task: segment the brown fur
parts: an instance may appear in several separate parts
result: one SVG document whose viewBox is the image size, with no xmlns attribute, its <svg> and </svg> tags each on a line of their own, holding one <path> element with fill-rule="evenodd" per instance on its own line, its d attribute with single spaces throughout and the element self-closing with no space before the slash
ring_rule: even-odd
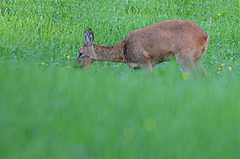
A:
<svg viewBox="0 0 240 159">
<path fill-rule="evenodd" d="M 194 23 L 189 21 L 179 20 L 172 20 L 168 21 L 160 22 L 142 29 L 135 30 L 123 40 L 119 43 L 113 46 L 102 46 L 93 44 L 94 37 L 91 28 L 85 34 L 85 38 L 87 43 L 81 47 L 75 64 L 76 66 L 83 65 L 84 69 L 89 66 L 92 62 L 97 61 L 104 61 L 121 62 L 126 64 L 133 69 L 142 68 L 151 70 L 153 66 L 161 62 L 168 60 L 171 55 L 175 57 L 176 61 L 179 63 L 183 70 L 187 69 L 191 70 L 195 68 L 201 58 L 206 51 L 209 40 L 209 36 L 198 25 Z"/>
</svg>

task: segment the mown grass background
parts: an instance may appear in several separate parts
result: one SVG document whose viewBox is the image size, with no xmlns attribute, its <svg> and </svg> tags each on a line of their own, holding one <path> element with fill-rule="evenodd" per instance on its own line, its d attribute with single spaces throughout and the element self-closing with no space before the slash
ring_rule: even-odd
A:
<svg viewBox="0 0 240 159">
<path fill-rule="evenodd" d="M 0 7 L 1 11 L 0 20 L 0 159 L 27 158 L 92 158 L 217 158 L 239 158 L 240 136 L 240 100 L 239 96 L 240 84 L 240 59 L 240 0 L 213 0 L 209 1 L 199 0 L 180 0 L 142 1 L 130 0 L 100 1 L 90 0 L 86 1 L 72 0 L 0 0 Z M 96 44 L 105 45 L 112 45 L 118 43 L 132 31 L 162 21 L 172 19 L 181 19 L 193 21 L 203 28 L 209 35 L 211 39 L 206 53 L 202 60 L 203 65 L 206 70 L 208 77 L 204 79 L 185 77 L 177 63 L 172 61 L 157 65 L 154 72 L 134 71 L 123 64 L 104 62 L 96 62 L 84 71 L 74 70 L 73 65 L 80 46 L 84 44 L 84 31 L 91 27 L 94 33 Z M 222 68 L 221 64 L 225 64 Z"/>
</svg>

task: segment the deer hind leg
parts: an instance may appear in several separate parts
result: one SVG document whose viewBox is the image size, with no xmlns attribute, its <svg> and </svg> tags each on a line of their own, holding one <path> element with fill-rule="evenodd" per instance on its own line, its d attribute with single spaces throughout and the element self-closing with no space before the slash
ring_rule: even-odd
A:
<svg viewBox="0 0 240 159">
<path fill-rule="evenodd" d="M 191 71 L 194 65 L 193 62 L 190 57 L 186 54 L 178 53 L 179 54 L 175 54 L 175 58 L 176 60 L 182 68 L 184 72 L 185 71 Z"/>
<path fill-rule="evenodd" d="M 195 69 L 198 65 L 198 69 L 199 68 L 202 75 L 203 76 L 205 77 L 206 75 L 205 71 L 201 63 L 201 58 L 203 54 L 201 54 L 196 58 L 194 59 L 195 67 Z"/>
<path fill-rule="evenodd" d="M 202 74 L 205 78 L 206 74 L 206 73 L 201 63 L 199 63 L 199 65 L 201 69 Z"/>
<path fill-rule="evenodd" d="M 201 75 L 204 77 L 206 77 L 206 74 L 202 65 L 201 60 L 202 57 L 206 51 L 207 47 L 207 46 L 209 39 L 208 39 L 206 43 L 203 47 L 204 48 L 201 48 L 195 52 L 194 56 L 195 55 L 194 57 L 193 55 L 193 59 L 195 66 L 195 68 L 199 68 L 198 69 L 199 72 L 197 72 L 197 69 L 195 69 L 196 71 L 196 73 L 198 73 L 201 72 Z"/>
<path fill-rule="evenodd" d="M 201 57 L 202 56 L 197 56 L 197 57 L 193 55 L 198 55 L 194 52 L 190 51 L 185 51 L 175 54 L 175 58 L 176 60 L 180 65 L 184 71 L 190 71 L 194 70 L 199 62 L 199 61 Z"/>
<path fill-rule="evenodd" d="M 184 52 L 186 53 L 181 53 L 175 54 L 175 58 L 176 60 L 180 65 L 184 71 L 191 71 L 189 72 L 195 71 L 197 66 L 200 66 L 201 72 L 203 76 L 205 76 L 205 72 L 201 64 L 200 60 L 203 54 L 198 54 L 195 52 Z M 199 56 L 194 56 L 194 55 L 198 55 Z"/>
</svg>

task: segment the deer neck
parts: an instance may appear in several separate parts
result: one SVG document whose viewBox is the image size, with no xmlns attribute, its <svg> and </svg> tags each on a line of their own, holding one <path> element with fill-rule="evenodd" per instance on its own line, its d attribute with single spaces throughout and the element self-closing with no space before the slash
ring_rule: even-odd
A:
<svg viewBox="0 0 240 159">
<path fill-rule="evenodd" d="M 105 61 L 118 62 L 122 62 L 124 63 L 125 61 L 123 47 L 124 49 L 124 45 L 121 43 L 118 44 L 113 46 L 106 46 L 94 45 L 94 51 L 96 55 L 95 60 L 96 61 Z"/>
</svg>

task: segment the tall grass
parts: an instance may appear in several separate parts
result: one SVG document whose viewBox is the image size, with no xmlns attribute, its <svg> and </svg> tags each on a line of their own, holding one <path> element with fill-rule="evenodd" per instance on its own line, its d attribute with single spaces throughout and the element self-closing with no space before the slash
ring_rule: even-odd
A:
<svg viewBox="0 0 240 159">
<path fill-rule="evenodd" d="M 220 0 L 216 1 L 186 0 L 139 1 L 135 0 L 109 1 L 49 0 L 0 0 L 1 13 L 0 18 L 0 159 L 21 158 L 112 158 L 239 158 L 239 125 L 240 101 L 238 92 L 240 88 L 239 76 L 240 37 L 240 22 L 239 18 L 240 8 L 238 0 Z M 80 46 L 84 44 L 84 31 L 91 27 L 94 33 L 96 44 L 105 45 L 112 45 L 117 43 L 127 36 L 131 31 L 162 21 L 170 19 L 181 19 L 190 20 L 198 24 L 209 34 L 211 39 L 208 49 L 202 61 L 208 75 L 205 79 L 190 77 L 182 71 L 176 62 L 172 61 L 157 65 L 154 72 L 135 71 L 122 64 L 103 62 L 96 62 L 83 72 L 73 68 L 75 58 Z"/>
</svg>

